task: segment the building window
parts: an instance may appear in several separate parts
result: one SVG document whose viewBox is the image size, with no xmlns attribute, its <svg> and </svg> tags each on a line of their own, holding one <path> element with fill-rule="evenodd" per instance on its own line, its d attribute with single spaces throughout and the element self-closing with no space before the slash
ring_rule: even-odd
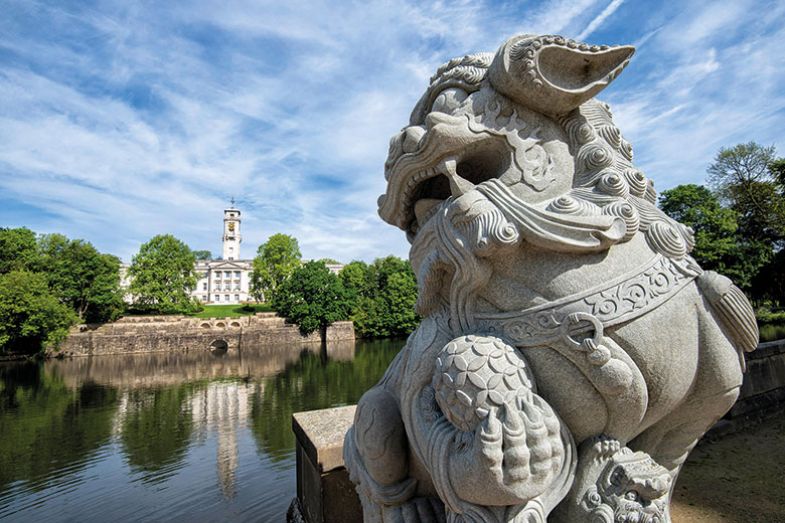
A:
<svg viewBox="0 0 785 523">
<path fill-rule="evenodd" d="M 208 284 L 207 282 L 203 282 L 203 290 L 205 290 L 205 292 L 208 288 Z"/>
<path fill-rule="evenodd" d="M 237 279 L 240 279 L 241 275 L 240 271 L 235 271 L 234 273 L 234 277 Z"/>
<path fill-rule="evenodd" d="M 225 295 L 225 301 L 228 302 L 230 301 L 230 295 L 226 294 L 228 295 Z"/>
<path fill-rule="evenodd" d="M 234 299 L 239 302 L 240 300 L 240 296 L 239 294 L 235 294 Z"/>
<path fill-rule="evenodd" d="M 214 295 L 214 301 L 219 302 L 220 300 L 220 295 L 216 295 L 218 294 Z"/>
<path fill-rule="evenodd" d="M 229 278 L 231 278 L 231 271 L 225 271 L 224 273 L 224 277 L 228 279 Z"/>
</svg>

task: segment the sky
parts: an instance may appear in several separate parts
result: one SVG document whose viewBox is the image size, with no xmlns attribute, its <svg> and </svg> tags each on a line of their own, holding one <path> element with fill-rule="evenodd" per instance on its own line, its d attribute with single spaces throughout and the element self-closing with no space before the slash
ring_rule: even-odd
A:
<svg viewBox="0 0 785 523">
<path fill-rule="evenodd" d="M 753 140 L 785 151 L 785 2 L 770 0 L 697 1 L 607 0 L 493 2 L 476 0 L 458 2 L 384 1 L 341 2 L 236 0 L 162 1 L 68 1 L 4 0 L 0 17 L 0 227 L 24 226 L 40 233 L 58 232 L 92 242 L 99 250 L 130 260 L 141 244 L 157 234 L 171 233 L 195 249 L 206 249 L 219 256 L 223 211 L 233 196 L 242 212 L 243 257 L 248 259 L 271 234 L 282 232 L 297 237 L 304 258 L 372 259 L 390 254 L 405 257 L 409 247 L 402 232 L 378 218 L 375 201 L 385 188 L 383 169 L 390 137 L 402 128 L 436 68 L 451 58 L 471 52 L 495 51 L 508 37 L 518 33 L 560 34 L 596 44 L 633 44 L 638 49 L 626 71 L 598 97 L 611 104 L 616 122 L 635 149 L 635 162 L 660 189 L 704 181 L 705 171 L 720 147 Z"/>
</svg>

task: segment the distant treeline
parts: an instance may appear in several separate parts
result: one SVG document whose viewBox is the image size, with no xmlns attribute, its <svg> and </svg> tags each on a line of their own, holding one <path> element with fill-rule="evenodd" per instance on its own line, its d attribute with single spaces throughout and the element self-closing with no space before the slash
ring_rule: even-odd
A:
<svg viewBox="0 0 785 523">
<path fill-rule="evenodd" d="M 393 256 L 378 259 L 370 264 L 356 260 L 344 266 L 339 275 L 332 274 L 325 264 L 336 260 L 324 260 L 302 263 L 297 240 L 289 235 L 276 234 L 260 247 L 253 263 L 252 292 L 258 299 L 267 298 L 278 313 L 299 325 L 303 332 L 311 332 L 335 321 L 352 319 L 359 337 L 385 337 L 406 335 L 415 328 L 419 320 L 414 311 L 417 294 L 416 280 L 409 262 Z"/>
</svg>

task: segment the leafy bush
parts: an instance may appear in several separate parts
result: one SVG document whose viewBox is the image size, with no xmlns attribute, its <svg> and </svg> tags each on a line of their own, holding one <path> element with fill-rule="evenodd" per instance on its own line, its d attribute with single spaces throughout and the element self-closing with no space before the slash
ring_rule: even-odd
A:
<svg viewBox="0 0 785 523">
<path fill-rule="evenodd" d="M 324 263 L 319 261 L 308 262 L 294 270 L 290 277 L 283 282 L 274 292 L 272 302 L 273 308 L 281 315 L 299 325 L 301 332 L 307 334 L 324 327 L 336 321 L 349 319 L 352 304 L 353 294 L 347 290 L 340 279 L 335 274 L 331 273 Z"/>
</svg>

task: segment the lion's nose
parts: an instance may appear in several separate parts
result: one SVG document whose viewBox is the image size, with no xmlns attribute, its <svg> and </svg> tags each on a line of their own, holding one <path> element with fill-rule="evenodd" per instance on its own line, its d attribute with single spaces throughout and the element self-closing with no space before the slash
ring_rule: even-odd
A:
<svg viewBox="0 0 785 523">
<path fill-rule="evenodd" d="M 425 118 L 425 128 L 429 130 L 441 123 L 449 124 L 453 124 L 461 121 L 461 119 L 441 112 L 430 112 Z"/>
<path fill-rule="evenodd" d="M 420 141 L 426 132 L 424 128 L 420 126 L 410 126 L 405 129 L 403 133 L 403 139 L 402 148 L 404 153 L 411 153 L 417 150 Z"/>
</svg>

